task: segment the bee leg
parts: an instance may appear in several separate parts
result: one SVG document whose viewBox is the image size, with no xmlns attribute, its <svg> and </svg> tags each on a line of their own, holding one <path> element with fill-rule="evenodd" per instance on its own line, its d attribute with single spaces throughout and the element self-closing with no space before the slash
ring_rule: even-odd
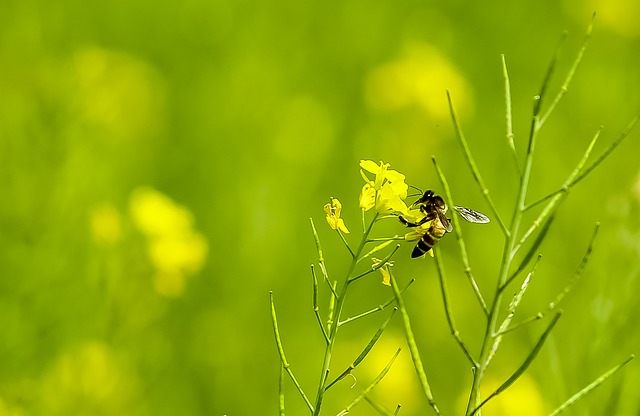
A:
<svg viewBox="0 0 640 416">
<path fill-rule="evenodd" d="M 430 220 L 432 219 L 426 216 L 421 219 L 421 220 L 417 222 L 413 222 L 409 221 L 405 218 L 402 216 L 398 216 L 399 221 L 403 224 L 408 227 L 416 227 L 420 226 Z"/>
</svg>

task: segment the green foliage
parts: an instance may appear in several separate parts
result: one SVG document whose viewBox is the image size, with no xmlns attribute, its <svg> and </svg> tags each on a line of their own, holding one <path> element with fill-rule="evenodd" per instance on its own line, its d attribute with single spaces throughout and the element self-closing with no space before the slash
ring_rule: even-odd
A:
<svg viewBox="0 0 640 416">
<path fill-rule="evenodd" d="M 317 385 L 323 339 L 314 314 L 308 264 L 315 260 L 306 218 L 320 218 L 327 195 L 341 198 L 353 226 L 360 178 L 352 168 L 360 158 L 388 160 L 424 188 L 440 187 L 428 159 L 435 154 L 457 200 L 490 213 L 465 166 L 451 124 L 445 89 L 449 87 L 477 165 L 500 213 L 508 204 L 502 196 L 518 186 L 504 171 L 513 166 L 513 152 L 501 141 L 503 106 L 500 54 L 507 56 L 511 78 L 514 144 L 522 143 L 526 110 L 557 34 L 568 27 L 567 47 L 572 51 L 593 6 L 573 0 L 524 4 L 377 2 L 261 2 L 226 1 L 150 2 L 113 0 L 107 3 L 26 1 L 4 1 L 0 15 L 0 225 L 0 414 L 31 415 L 196 415 L 258 415 L 278 412 L 278 355 L 269 318 L 269 291 L 275 292 L 283 349 L 303 388 Z M 594 223 L 601 222 L 596 246 L 578 284 L 564 300 L 565 313 L 525 376 L 497 398 L 517 403 L 519 391 L 543 398 L 545 415 L 573 394 L 640 345 L 633 317 L 638 315 L 640 203 L 637 164 L 640 146 L 635 132 L 567 197 L 539 249 L 546 254 L 500 354 L 493 364 L 501 377 L 489 387 L 498 388 L 543 330 L 535 324 L 513 328 L 546 308 L 550 293 L 561 293 L 584 252 Z M 591 44 L 569 90 L 547 122 L 532 171 L 531 201 L 562 191 L 549 186 L 570 173 L 587 138 L 603 124 L 603 143 L 639 109 L 637 6 L 632 2 L 616 0 L 601 5 Z M 469 362 L 456 346 L 442 308 L 436 269 L 419 262 L 394 265 L 402 290 L 413 277 L 416 281 L 403 293 L 434 394 L 443 413 L 452 413 L 468 398 Z M 460 256 L 454 237 L 440 242 L 450 295 L 456 326 L 470 351 L 475 352 L 485 315 L 468 280 L 487 289 L 499 247 L 485 242 L 501 238 L 496 222 L 490 227 L 463 229 L 472 273 L 453 269 Z M 340 330 L 353 341 L 333 353 L 339 369 L 348 368 L 379 327 L 375 316 L 390 313 L 392 293 L 376 283 L 369 291 L 355 292 Z M 408 349 L 404 347 L 383 380 L 364 400 L 392 410 L 401 401 L 400 415 L 423 414 L 428 404 L 414 375 Z M 359 383 L 351 390 L 351 375 L 335 385 L 326 401 L 337 412 L 353 401 L 386 366 L 403 338 L 398 312 L 365 360 L 353 372 Z M 606 383 L 567 410 L 566 414 L 638 414 L 640 403 L 634 388 L 640 381 L 638 365 L 625 366 L 623 382 Z M 347 269 L 350 255 L 329 244 L 330 231 L 325 225 L 317 230 L 325 250 L 327 274 Z M 296 396 L 285 371 L 288 414 L 303 414 L 308 406 Z M 319 310 L 327 310 L 330 289 L 317 265 Z M 372 408 L 362 400 L 349 414 L 370 414 Z M 401 246 L 394 258 L 408 258 L 410 247 Z M 566 73 L 570 66 L 560 59 L 557 73 Z M 509 413 L 488 402 L 491 414 Z M 606 149 L 596 142 L 592 154 L 601 155 Z M 360 326 L 346 321 L 363 313 Z M 387 233 L 396 234 L 400 225 L 392 224 Z M 375 272 L 353 283 L 363 285 Z"/>
</svg>

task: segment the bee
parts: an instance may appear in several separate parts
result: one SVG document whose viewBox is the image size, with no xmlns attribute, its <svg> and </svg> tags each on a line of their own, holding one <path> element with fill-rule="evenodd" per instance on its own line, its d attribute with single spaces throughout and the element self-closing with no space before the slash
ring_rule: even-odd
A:
<svg viewBox="0 0 640 416">
<path fill-rule="evenodd" d="M 442 237 L 453 230 L 451 220 L 445 216 L 449 208 L 441 196 L 435 195 L 433 191 L 427 190 L 420 198 L 411 205 L 411 207 L 418 206 L 420 211 L 424 216 L 416 222 L 409 221 L 403 216 L 398 217 L 401 223 L 410 228 L 418 228 L 429 222 L 428 226 L 417 230 L 416 233 L 421 234 L 421 236 L 413 250 L 411 256 L 413 259 L 419 257 L 430 251 L 437 242 Z M 460 206 L 453 206 L 454 210 L 465 220 L 472 223 L 489 223 L 490 219 L 485 215 L 472 209 Z"/>
</svg>

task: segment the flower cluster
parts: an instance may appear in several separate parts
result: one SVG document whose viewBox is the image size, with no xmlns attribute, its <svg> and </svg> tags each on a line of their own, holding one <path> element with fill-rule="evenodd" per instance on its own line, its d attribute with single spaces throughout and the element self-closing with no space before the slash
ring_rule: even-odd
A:
<svg viewBox="0 0 640 416">
<path fill-rule="evenodd" d="M 404 201 L 407 196 L 408 185 L 405 182 L 405 175 L 395 170 L 389 169 L 390 165 L 381 161 L 378 165 L 373 160 L 360 160 L 361 174 L 365 182 L 360 195 L 360 206 L 362 210 L 367 211 L 375 207 L 376 211 L 380 213 L 387 213 L 406 214 L 408 210 Z M 375 175 L 373 181 L 368 177 L 365 171 Z"/>
</svg>

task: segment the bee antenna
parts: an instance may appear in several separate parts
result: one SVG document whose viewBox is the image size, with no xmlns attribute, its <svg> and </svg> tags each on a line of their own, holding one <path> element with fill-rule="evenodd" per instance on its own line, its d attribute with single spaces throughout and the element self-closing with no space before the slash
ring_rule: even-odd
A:
<svg viewBox="0 0 640 416">
<path fill-rule="evenodd" d="M 417 191 L 417 193 L 413 193 L 410 195 L 408 196 L 415 197 L 421 196 L 425 193 L 418 187 L 413 185 L 408 185 L 409 187 L 410 188 L 416 191 Z"/>
</svg>

